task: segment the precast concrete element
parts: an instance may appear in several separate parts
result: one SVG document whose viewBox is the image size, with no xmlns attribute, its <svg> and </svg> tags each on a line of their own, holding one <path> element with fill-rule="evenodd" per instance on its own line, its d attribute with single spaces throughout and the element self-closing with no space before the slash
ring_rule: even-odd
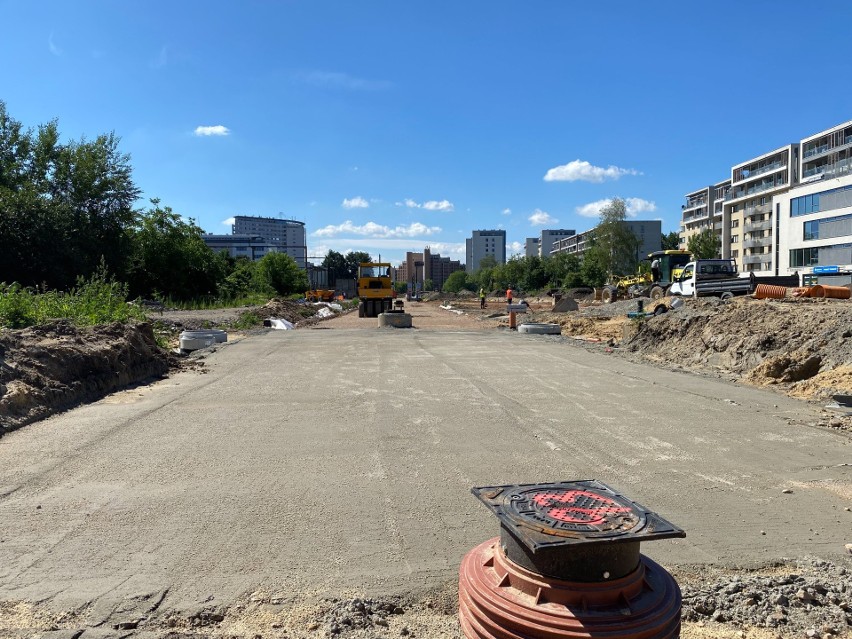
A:
<svg viewBox="0 0 852 639">
<path fill-rule="evenodd" d="M 547 323 L 523 323 L 518 326 L 518 333 L 551 335 L 561 335 L 561 327 L 559 324 Z"/>
<path fill-rule="evenodd" d="M 227 341 L 227 333 L 219 329 L 212 329 L 208 330 L 184 331 L 179 335 L 179 349 L 186 351 L 192 351 L 208 347 L 215 343 L 223 343 Z"/>
<path fill-rule="evenodd" d="M 681 592 L 673 577 L 657 564 L 639 553 L 640 541 L 684 537 L 684 531 L 597 480 L 473 488 L 472 492 L 500 519 L 501 536 L 479 545 L 464 557 L 459 572 L 459 619 L 467 639 L 568 639 L 573 638 L 674 639 L 680 636 Z"/>
<path fill-rule="evenodd" d="M 378 327 L 408 328 L 412 328 L 412 317 L 409 313 L 393 312 L 391 313 L 383 313 L 378 316 Z"/>
</svg>

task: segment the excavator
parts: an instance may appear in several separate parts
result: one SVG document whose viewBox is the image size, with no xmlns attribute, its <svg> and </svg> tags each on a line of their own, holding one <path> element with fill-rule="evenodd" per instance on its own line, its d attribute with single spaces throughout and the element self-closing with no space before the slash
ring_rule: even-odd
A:
<svg viewBox="0 0 852 639">
<path fill-rule="evenodd" d="M 654 282 L 650 272 L 640 272 L 639 274 L 618 278 L 602 289 L 601 300 L 605 303 L 612 303 L 618 299 L 642 297 L 649 297 L 653 300 L 657 300 L 665 296 L 667 288 L 681 273 L 685 265 L 691 261 L 691 255 L 689 251 L 679 250 L 663 250 L 650 253 L 644 261 L 651 262 L 657 258 L 660 263 L 660 278 L 659 282 Z"/>
<path fill-rule="evenodd" d="M 391 311 L 393 306 L 393 299 L 395 295 L 391 274 L 391 264 L 380 262 L 364 262 L 359 264 L 357 283 L 357 295 L 359 299 L 358 312 L 358 317 L 377 317 L 382 313 Z"/>
</svg>

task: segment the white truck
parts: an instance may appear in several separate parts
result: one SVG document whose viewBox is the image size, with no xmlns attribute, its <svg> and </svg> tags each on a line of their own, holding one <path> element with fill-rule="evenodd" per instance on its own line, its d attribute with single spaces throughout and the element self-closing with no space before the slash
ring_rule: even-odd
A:
<svg viewBox="0 0 852 639">
<path fill-rule="evenodd" d="M 758 283 L 786 286 L 799 286 L 799 274 L 788 276 L 764 277 L 756 278 L 753 272 L 739 275 L 735 259 L 703 259 L 687 263 L 680 274 L 667 290 L 667 295 L 700 297 L 714 296 L 726 299 L 738 295 L 752 294 Z"/>
</svg>

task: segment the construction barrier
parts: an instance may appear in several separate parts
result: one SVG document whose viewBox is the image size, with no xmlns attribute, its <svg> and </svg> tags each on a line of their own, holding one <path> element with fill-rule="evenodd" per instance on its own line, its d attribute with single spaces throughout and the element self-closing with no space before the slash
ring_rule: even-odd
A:
<svg viewBox="0 0 852 639">
<path fill-rule="evenodd" d="M 850 289 L 844 286 L 815 285 L 810 288 L 809 297 L 816 298 L 849 299 L 850 299 Z"/>
<path fill-rule="evenodd" d="M 757 299 L 782 299 L 786 297 L 787 293 L 786 287 L 763 284 L 758 284 L 754 292 L 754 297 Z"/>
</svg>

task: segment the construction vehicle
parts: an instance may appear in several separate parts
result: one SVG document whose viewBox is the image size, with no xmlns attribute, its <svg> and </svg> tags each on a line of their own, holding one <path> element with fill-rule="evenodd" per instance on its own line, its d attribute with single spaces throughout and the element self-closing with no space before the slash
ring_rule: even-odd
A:
<svg viewBox="0 0 852 639">
<path fill-rule="evenodd" d="M 712 296 L 728 299 L 734 296 L 750 294 L 754 292 L 758 284 L 765 284 L 786 287 L 799 286 L 799 275 L 756 277 L 754 272 L 738 273 L 736 261 L 732 259 L 705 259 L 687 263 L 668 289 L 668 294 L 678 296 L 708 297 Z"/>
<path fill-rule="evenodd" d="M 314 289 L 305 292 L 305 298 L 310 302 L 332 302 L 335 298 L 335 290 L 327 289 Z"/>
<path fill-rule="evenodd" d="M 657 300 L 665 296 L 667 288 L 679 277 L 685 265 L 690 262 L 691 255 L 688 251 L 678 250 L 663 250 L 650 253 L 643 261 L 650 263 L 657 259 L 660 263 L 660 279 L 655 283 L 651 272 L 640 272 L 635 275 L 618 278 L 602 289 L 601 300 L 605 303 L 612 303 L 618 299 L 642 297 L 649 297 L 653 300 Z"/>
<path fill-rule="evenodd" d="M 377 317 L 382 313 L 391 312 L 395 295 L 391 274 L 391 264 L 379 262 L 366 262 L 358 264 L 357 293 L 359 300 L 358 313 L 359 317 Z"/>
</svg>

